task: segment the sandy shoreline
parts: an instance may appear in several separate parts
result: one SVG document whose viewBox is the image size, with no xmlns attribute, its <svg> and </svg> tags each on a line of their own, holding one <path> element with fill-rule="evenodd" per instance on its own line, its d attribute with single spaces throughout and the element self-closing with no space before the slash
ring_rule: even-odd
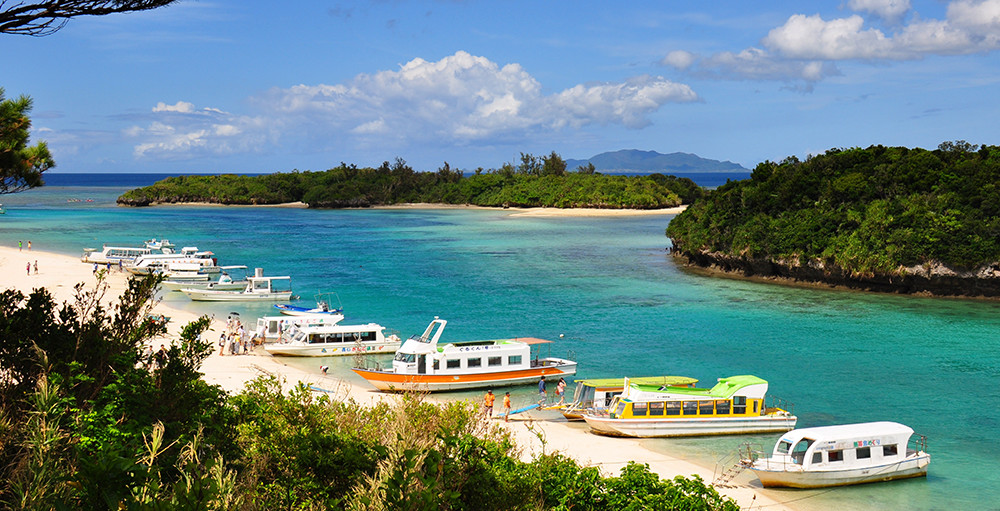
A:
<svg viewBox="0 0 1000 511">
<path fill-rule="evenodd" d="M 589 433 L 585 427 L 547 416 L 543 419 L 517 418 L 508 423 L 496 422 L 511 431 L 526 458 L 544 452 L 560 451 L 584 464 L 599 467 L 607 475 L 615 475 L 630 461 L 648 464 L 653 471 L 665 479 L 696 474 L 707 482 L 714 480 L 713 467 L 704 467 L 690 461 L 672 458 L 643 447 L 639 440 L 605 437 Z M 75 257 L 26 249 L 18 250 L 16 240 L 0 240 L 0 270 L 6 274 L 0 289 L 17 289 L 28 295 L 32 289 L 46 287 L 58 303 L 74 301 L 74 284 L 82 282 L 91 289 L 97 283 L 91 265 L 85 264 Z M 262 353 L 249 356 L 221 356 L 214 353 L 205 360 L 202 369 L 205 380 L 233 393 L 239 392 L 247 382 L 262 374 L 275 374 L 284 378 L 288 386 L 301 382 L 314 384 L 322 388 L 335 391 L 337 397 L 346 396 L 360 403 L 369 404 L 382 399 L 395 399 L 392 395 L 382 394 L 341 379 L 306 372 L 281 363 L 277 359 Z M 743 509 L 751 506 L 777 510 L 793 509 L 769 497 L 753 476 L 743 475 L 735 480 L 740 486 L 733 488 L 719 488 L 720 492 L 734 499 Z M 198 318 L 195 313 L 171 308 L 159 302 L 154 310 L 171 318 L 166 337 L 151 340 L 154 347 L 175 342 L 183 326 Z M 110 286 L 106 299 L 115 300 L 125 289 L 127 274 L 112 270 L 107 279 Z M 216 334 L 224 329 L 225 318 L 214 318 L 212 329 Z M 33 268 L 37 260 L 38 274 Z"/>
<path fill-rule="evenodd" d="M 638 216 L 655 215 L 673 215 L 678 214 L 686 209 L 686 205 L 671 208 L 655 209 L 617 209 L 595 208 L 557 208 L 553 207 L 513 208 L 491 207 L 459 204 L 411 203 L 376 206 L 369 208 L 341 208 L 347 210 L 363 209 L 384 210 L 414 210 L 425 209 L 488 210 L 506 211 L 512 216 L 526 216 L 593 217 Z M 182 207 L 224 207 L 307 208 L 306 204 L 301 202 L 255 205 L 231 204 L 223 204 L 204 202 L 194 202 L 174 203 L 154 202 L 149 207 L 169 206 Z"/>
</svg>

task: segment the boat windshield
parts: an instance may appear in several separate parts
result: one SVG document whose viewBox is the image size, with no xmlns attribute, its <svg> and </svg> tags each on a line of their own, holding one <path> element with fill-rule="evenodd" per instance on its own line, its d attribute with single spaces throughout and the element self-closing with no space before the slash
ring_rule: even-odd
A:
<svg viewBox="0 0 1000 511">
<path fill-rule="evenodd" d="M 815 441 L 814 439 L 804 438 L 795 445 L 791 454 L 794 463 L 798 464 L 802 464 L 806 452 L 809 448 Z"/>
<path fill-rule="evenodd" d="M 787 454 L 791 446 L 790 442 L 785 440 L 781 440 L 778 445 L 776 451 L 779 454 Z"/>
<path fill-rule="evenodd" d="M 406 363 L 412 363 L 416 361 L 416 357 L 415 354 L 409 353 L 405 353 L 397 352 L 395 356 L 394 355 L 394 360 Z"/>
</svg>

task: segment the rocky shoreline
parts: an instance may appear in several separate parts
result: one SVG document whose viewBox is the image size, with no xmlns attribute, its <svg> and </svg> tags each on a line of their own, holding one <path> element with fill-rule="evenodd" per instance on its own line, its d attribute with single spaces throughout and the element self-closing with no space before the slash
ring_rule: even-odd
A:
<svg viewBox="0 0 1000 511">
<path fill-rule="evenodd" d="M 763 258 L 737 257 L 717 252 L 676 249 L 671 252 L 677 258 L 684 259 L 688 265 L 732 275 L 763 280 L 773 280 L 799 284 L 814 284 L 875 292 L 950 297 L 989 298 L 1000 298 L 1000 261 L 985 265 L 973 270 L 957 270 L 938 263 L 898 268 L 896 272 L 880 274 L 860 274 L 820 260 L 774 260 Z"/>
</svg>

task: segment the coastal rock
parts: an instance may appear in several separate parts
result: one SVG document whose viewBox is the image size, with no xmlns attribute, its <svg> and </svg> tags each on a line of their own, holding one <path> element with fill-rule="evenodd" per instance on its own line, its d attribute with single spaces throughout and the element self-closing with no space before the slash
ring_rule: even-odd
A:
<svg viewBox="0 0 1000 511">
<path fill-rule="evenodd" d="M 797 259 L 781 260 L 728 255 L 719 252 L 678 250 L 674 249 L 673 254 L 678 257 L 686 258 L 689 264 L 718 271 L 750 277 L 812 283 L 818 283 L 860 290 L 879 292 L 941 296 L 983 297 L 1000 298 L 1000 262 L 991 263 L 972 270 L 959 270 L 937 262 L 898 268 L 895 272 L 865 274 L 851 271 L 827 261 L 816 259 L 803 262 Z"/>
</svg>

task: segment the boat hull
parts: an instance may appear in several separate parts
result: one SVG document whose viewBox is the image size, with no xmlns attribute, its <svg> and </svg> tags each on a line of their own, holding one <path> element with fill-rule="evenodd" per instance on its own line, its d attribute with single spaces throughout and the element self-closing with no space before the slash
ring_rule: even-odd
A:
<svg viewBox="0 0 1000 511">
<path fill-rule="evenodd" d="M 290 299 L 292 292 L 268 293 L 249 293 L 234 291 L 201 290 L 188 288 L 185 288 L 180 290 L 192 300 L 197 301 L 282 301 Z"/>
<path fill-rule="evenodd" d="M 239 282 L 227 283 L 200 281 L 166 281 L 160 283 L 163 288 L 173 291 L 179 291 L 183 289 L 192 289 L 205 290 L 210 289 L 222 291 L 241 291 L 247 288 L 246 282 Z"/>
<path fill-rule="evenodd" d="M 576 373 L 576 363 L 560 359 L 560 363 L 518 370 L 470 374 L 399 374 L 388 371 L 380 371 L 356 368 L 351 369 L 380 390 L 393 392 L 410 391 L 420 391 L 433 392 L 536 383 L 543 375 L 547 378 L 568 376 Z"/>
<path fill-rule="evenodd" d="M 308 308 L 282 304 L 275 304 L 274 306 L 282 315 L 295 316 L 308 316 L 320 314 L 326 314 L 333 315 L 342 313 L 342 309 L 337 309 L 327 310 L 316 308 Z"/>
<path fill-rule="evenodd" d="M 276 343 L 264 346 L 265 351 L 275 356 L 310 357 L 344 356 L 362 354 L 394 353 L 400 346 L 401 342 L 363 342 L 359 344 L 354 342 L 348 343 L 315 343 L 306 345 L 298 344 L 288 344 Z"/>
<path fill-rule="evenodd" d="M 797 418 L 789 415 L 742 417 L 684 418 L 654 419 L 611 419 L 610 417 L 589 415 L 584 414 L 583 418 L 595 433 L 614 436 L 647 438 L 652 437 L 679 437 L 784 432 L 794 429 Z"/>
<path fill-rule="evenodd" d="M 816 470 L 810 471 L 794 470 L 801 467 L 795 465 L 789 470 L 782 470 L 780 466 L 772 470 L 767 468 L 766 460 L 759 461 L 751 468 L 765 487 L 817 488 L 861 484 L 927 476 L 930 457 L 927 453 L 910 457 L 900 462 L 868 467 L 839 470 Z"/>
</svg>

